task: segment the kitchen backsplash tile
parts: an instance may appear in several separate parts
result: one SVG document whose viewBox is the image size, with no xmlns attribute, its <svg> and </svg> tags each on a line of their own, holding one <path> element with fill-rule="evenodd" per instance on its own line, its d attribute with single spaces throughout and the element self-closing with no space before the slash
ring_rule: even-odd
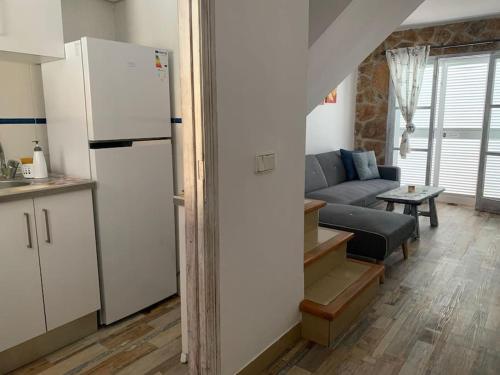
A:
<svg viewBox="0 0 500 375">
<path fill-rule="evenodd" d="M 47 126 L 43 124 L 28 124 L 36 119 L 45 119 L 42 78 L 40 65 L 36 65 L 5 61 L 0 61 L 0 78 L 2 94 L 0 98 L 0 141 L 4 149 L 6 159 L 17 159 L 34 154 L 32 140 L 39 140 L 48 161 L 48 153 Z"/>
<path fill-rule="evenodd" d="M 6 159 L 19 159 L 22 157 L 32 156 L 34 147 L 33 140 L 39 140 L 41 146 L 47 159 L 48 161 L 48 149 L 47 126 L 44 124 L 31 125 L 27 124 L 5 125 L 0 125 L 0 141 L 3 147 Z"/>
</svg>

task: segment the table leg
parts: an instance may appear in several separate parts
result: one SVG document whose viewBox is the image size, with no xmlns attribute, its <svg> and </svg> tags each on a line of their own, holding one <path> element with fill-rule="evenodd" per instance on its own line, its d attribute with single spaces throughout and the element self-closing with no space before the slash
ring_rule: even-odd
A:
<svg viewBox="0 0 500 375">
<path fill-rule="evenodd" d="M 394 209 L 394 202 L 387 202 L 386 212 L 387 211 L 391 211 L 391 213 Z"/>
<path fill-rule="evenodd" d="M 430 223 L 432 227 L 437 227 L 439 224 L 438 219 L 436 206 L 435 202 L 435 198 L 430 198 L 429 201 L 429 207 L 430 219 Z"/>
<path fill-rule="evenodd" d="M 411 213 L 411 206 L 409 204 L 405 204 L 404 209 L 404 214 L 410 215 Z"/>
<path fill-rule="evenodd" d="M 414 217 L 416 222 L 415 225 L 415 230 L 414 235 L 415 239 L 419 239 L 419 234 L 420 236 L 419 229 L 419 221 L 418 206 L 416 205 L 410 205 L 409 210 L 410 208 L 410 214 Z"/>
<path fill-rule="evenodd" d="M 405 240 L 402 244 L 402 248 L 403 252 L 404 260 L 407 260 L 409 255 L 408 242 Z"/>
</svg>

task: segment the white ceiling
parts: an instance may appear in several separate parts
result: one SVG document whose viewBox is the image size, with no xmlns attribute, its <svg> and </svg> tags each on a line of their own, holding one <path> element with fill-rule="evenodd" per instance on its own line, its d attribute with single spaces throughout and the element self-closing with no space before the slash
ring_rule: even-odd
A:
<svg viewBox="0 0 500 375">
<path fill-rule="evenodd" d="M 406 28 L 420 26 L 434 25 L 481 18 L 500 16 L 500 0 L 426 0 L 402 23 L 401 28 Z"/>
</svg>

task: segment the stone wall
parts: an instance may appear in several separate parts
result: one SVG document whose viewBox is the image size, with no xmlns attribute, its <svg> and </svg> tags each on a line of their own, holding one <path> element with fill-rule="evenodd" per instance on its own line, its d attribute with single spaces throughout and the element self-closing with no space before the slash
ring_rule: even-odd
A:
<svg viewBox="0 0 500 375">
<path fill-rule="evenodd" d="M 379 162 L 383 164 L 385 157 L 386 129 L 387 123 L 389 84 L 389 71 L 384 52 L 388 49 L 428 44 L 433 45 L 447 45 L 473 42 L 500 38 L 500 18 L 450 24 L 446 25 L 399 31 L 393 33 L 360 64 L 358 72 L 356 107 L 355 136 L 355 144 L 357 148 L 363 148 L 375 151 Z M 431 49 L 431 55 L 439 55 L 469 52 L 476 52 L 500 49 L 500 42 L 487 45 L 481 45 L 457 48 L 440 49 L 436 48 Z"/>
</svg>

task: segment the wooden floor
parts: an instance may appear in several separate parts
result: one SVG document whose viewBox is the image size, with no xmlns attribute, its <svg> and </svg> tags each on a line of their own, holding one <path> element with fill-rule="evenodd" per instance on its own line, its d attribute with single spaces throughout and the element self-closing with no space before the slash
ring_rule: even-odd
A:
<svg viewBox="0 0 500 375">
<path fill-rule="evenodd" d="M 421 239 L 410 246 L 410 260 L 404 261 L 400 250 L 387 259 L 386 282 L 381 287 L 378 297 L 335 349 L 321 347 L 302 340 L 270 368 L 268 374 L 320 374 L 500 374 L 500 216 L 476 212 L 471 209 L 441 204 L 439 208 L 440 228 L 430 229 L 427 218 L 421 218 Z M 181 343 L 179 299 L 174 298 L 152 309 L 99 331 L 95 334 L 29 365 L 13 374 L 45 374 L 49 375 L 68 374 L 187 374 L 187 366 L 179 363 Z"/>
<path fill-rule="evenodd" d="M 180 303 L 179 298 L 175 297 L 164 302 L 147 311 L 137 314 L 132 317 L 100 330 L 96 333 L 12 373 L 17 375 L 26 374 L 60 375 L 93 374 L 124 374 L 137 375 L 150 374 L 154 375 L 163 374 L 175 375 L 188 373 L 187 365 L 180 364 L 181 341 L 180 314 Z"/>
<path fill-rule="evenodd" d="M 378 298 L 364 312 L 358 322 L 335 348 L 325 348 L 302 340 L 270 368 L 268 373 L 301 375 L 318 374 L 500 374 L 500 216 L 478 213 L 471 209 L 448 205 L 438 205 L 439 228 L 429 228 L 429 218 L 421 218 L 421 240 L 410 244 L 410 259 L 404 262 L 400 250 L 386 260 L 386 281 L 381 287 Z"/>
</svg>

